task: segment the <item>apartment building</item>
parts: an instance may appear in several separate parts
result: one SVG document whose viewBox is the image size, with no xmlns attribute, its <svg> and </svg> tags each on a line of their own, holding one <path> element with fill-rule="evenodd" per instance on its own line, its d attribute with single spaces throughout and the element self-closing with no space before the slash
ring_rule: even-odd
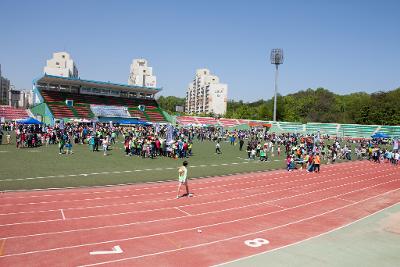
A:
<svg viewBox="0 0 400 267">
<path fill-rule="evenodd" d="M 48 75 L 58 76 L 70 78 L 78 78 L 79 75 L 78 70 L 75 64 L 70 55 L 66 52 L 55 52 L 57 53 L 53 53 L 53 58 L 49 60 L 47 60 L 47 64 L 44 68 L 44 73 Z"/>
<path fill-rule="evenodd" d="M 140 58 L 142 59 L 135 59 L 133 60 L 131 65 L 130 66 L 130 74 L 128 80 L 128 85 L 133 85 L 145 87 L 156 88 L 157 84 L 156 76 L 153 75 L 153 72 L 152 67 L 148 67 L 148 62 L 146 59 Z"/>
<path fill-rule="evenodd" d="M 220 83 L 219 77 L 212 75 L 208 69 L 197 69 L 195 77 L 193 80 L 188 86 L 186 97 L 185 112 L 192 114 L 211 113 L 217 115 L 222 115 L 226 113 L 227 105 L 227 96 L 228 88 L 227 84 Z"/>
</svg>

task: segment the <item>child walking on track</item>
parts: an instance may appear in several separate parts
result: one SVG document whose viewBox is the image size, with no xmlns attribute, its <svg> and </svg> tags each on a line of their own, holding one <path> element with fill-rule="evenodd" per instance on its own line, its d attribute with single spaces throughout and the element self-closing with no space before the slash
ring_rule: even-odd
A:
<svg viewBox="0 0 400 267">
<path fill-rule="evenodd" d="M 320 158 L 319 153 L 317 153 L 313 160 L 313 164 L 314 172 L 318 172 L 319 174 L 320 170 Z"/>
<path fill-rule="evenodd" d="M 191 197 L 192 196 L 189 192 L 189 190 L 187 178 L 187 168 L 188 162 L 184 160 L 183 165 L 178 170 L 179 184 L 178 189 L 177 198 L 180 198 L 180 190 L 182 185 L 185 185 L 186 190 L 186 194 L 182 195 L 182 197 L 185 196 Z"/>
</svg>

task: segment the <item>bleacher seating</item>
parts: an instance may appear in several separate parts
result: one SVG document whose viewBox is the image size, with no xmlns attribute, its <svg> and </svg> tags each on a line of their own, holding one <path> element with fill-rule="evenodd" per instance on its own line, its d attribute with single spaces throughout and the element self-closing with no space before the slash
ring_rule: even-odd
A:
<svg viewBox="0 0 400 267">
<path fill-rule="evenodd" d="M 11 120 L 22 119 L 28 117 L 28 114 L 26 110 L 24 109 L 19 109 L 8 106 L 0 106 L 0 117 L 4 117 L 6 121 L 7 120 Z"/>
<path fill-rule="evenodd" d="M 136 117 L 140 119 L 138 120 L 147 121 L 147 117 L 145 115 L 142 111 L 138 110 L 138 108 L 128 108 L 128 112 L 130 113 L 131 117 Z"/>
<path fill-rule="evenodd" d="M 40 90 L 41 94 L 45 101 L 46 102 L 64 102 L 68 99 L 74 101 L 74 103 L 89 104 L 105 105 L 124 106 L 137 106 L 141 104 L 148 106 L 157 106 L 156 100 L 152 99 L 138 99 L 118 97 L 98 95 L 94 95 L 80 94 L 67 92 L 44 90 Z"/>
<path fill-rule="evenodd" d="M 347 137 L 359 137 L 368 138 L 375 133 L 379 126 L 375 125 L 367 125 L 347 124 L 342 124 L 339 132 L 340 132 L 342 136 Z"/>
<path fill-rule="evenodd" d="M 41 90 L 40 92 L 45 102 L 49 105 L 51 105 L 50 109 L 52 110 L 53 114 L 56 118 L 62 118 L 58 116 L 73 117 L 92 118 L 94 114 L 90 109 L 88 105 L 115 106 L 123 106 L 128 107 L 129 112 L 124 116 L 116 116 L 119 117 L 128 117 L 130 113 L 135 117 L 140 117 L 140 119 L 146 121 L 165 122 L 166 120 L 162 112 L 159 108 L 155 99 L 151 99 L 128 98 L 111 96 L 93 95 L 81 94 L 66 92 L 46 90 Z M 71 109 L 65 105 L 65 100 L 74 100 L 74 105 Z M 136 109 L 140 105 L 146 105 L 146 110 L 144 113 Z M 107 114 L 112 116 L 112 112 Z"/>
<path fill-rule="evenodd" d="M 178 124 L 185 126 L 187 125 L 196 124 L 201 124 L 197 121 L 197 117 L 185 116 L 180 116 L 176 118 L 178 119 L 177 120 Z"/>
<path fill-rule="evenodd" d="M 234 127 L 243 124 L 248 124 L 254 122 L 271 124 L 270 131 L 278 133 L 283 132 L 310 133 L 317 133 L 319 130 L 322 135 L 327 134 L 331 136 L 336 136 L 360 138 L 369 138 L 378 131 L 387 134 L 392 137 L 400 137 L 400 126 L 386 126 L 368 125 L 348 124 L 326 123 L 311 123 L 303 124 L 299 122 L 283 122 L 261 121 L 255 121 L 240 119 L 229 119 L 223 118 L 217 119 L 209 117 L 183 116 L 180 116 L 176 118 L 179 125 L 193 125 L 191 124 L 199 125 L 203 124 L 212 125 L 217 125 L 225 127 Z"/>
<path fill-rule="evenodd" d="M 158 107 L 154 106 L 146 106 L 145 112 L 148 116 L 150 121 L 159 122 L 164 122 L 166 121 L 164 117 Z"/>
<path fill-rule="evenodd" d="M 288 132 L 303 132 L 303 124 L 295 122 L 279 122 L 279 124 L 283 131 Z"/>
<path fill-rule="evenodd" d="M 307 123 L 306 126 L 306 132 L 309 133 L 314 133 L 320 131 L 321 134 L 337 135 L 338 133 L 338 124 L 332 123 Z"/>
<path fill-rule="evenodd" d="M 197 117 L 197 120 L 199 124 L 210 125 L 214 125 L 218 124 L 218 122 L 215 118 L 209 117 Z"/>
<path fill-rule="evenodd" d="M 62 104 L 52 103 L 48 103 L 48 106 L 52 112 L 54 117 L 57 118 L 70 118 L 77 117 L 71 108 L 67 106 Z"/>
<path fill-rule="evenodd" d="M 387 134 L 391 137 L 400 137 L 400 126 L 382 126 L 379 128 L 379 132 Z"/>
<path fill-rule="evenodd" d="M 233 127 L 241 124 L 239 122 L 237 119 L 230 119 L 220 118 L 219 120 L 219 124 L 225 127 Z"/>
<path fill-rule="evenodd" d="M 93 114 L 90 108 L 90 106 L 86 105 L 74 105 L 73 108 L 76 112 L 78 116 L 78 117 L 83 118 L 92 118 L 93 116 Z"/>
</svg>

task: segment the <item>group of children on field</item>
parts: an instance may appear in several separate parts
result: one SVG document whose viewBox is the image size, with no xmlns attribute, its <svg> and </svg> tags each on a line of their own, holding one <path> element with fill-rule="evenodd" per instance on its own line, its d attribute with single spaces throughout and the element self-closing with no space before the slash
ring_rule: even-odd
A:
<svg viewBox="0 0 400 267">
<path fill-rule="evenodd" d="M 311 154 L 306 154 L 302 157 L 297 157 L 296 159 L 294 155 L 288 155 L 286 159 L 287 166 L 287 170 L 290 171 L 297 169 L 297 165 L 301 165 L 300 169 L 305 169 L 309 172 L 320 172 L 320 168 L 321 160 L 319 153 L 309 153 Z"/>
</svg>

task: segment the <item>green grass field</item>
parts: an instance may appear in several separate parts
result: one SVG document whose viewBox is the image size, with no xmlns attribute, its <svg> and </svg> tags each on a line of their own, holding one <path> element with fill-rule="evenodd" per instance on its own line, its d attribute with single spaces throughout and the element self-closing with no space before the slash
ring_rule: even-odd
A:
<svg viewBox="0 0 400 267">
<path fill-rule="evenodd" d="M 162 181 L 177 179 L 177 168 L 182 165 L 182 159 L 175 159 L 161 157 L 154 159 L 144 159 L 134 156 L 128 157 L 124 154 L 122 139 L 112 146 L 108 156 L 103 156 L 102 152 L 90 152 L 88 145 L 73 145 L 74 155 L 58 155 L 58 145 L 51 145 L 46 147 L 15 149 L 15 137 L 12 136 L 13 144 L 5 145 L 3 140 L 3 145 L 0 145 L 0 191 L 76 187 L 112 185 Z M 247 154 L 245 150 L 239 151 L 239 145 L 233 146 L 226 142 L 221 142 L 222 155 L 215 154 L 215 143 L 210 141 L 199 142 L 194 140 L 193 151 L 193 156 L 189 158 L 189 178 L 193 178 L 278 169 L 286 167 L 283 153 L 280 157 L 270 157 L 268 162 L 261 162 L 257 160 L 247 160 Z"/>
<path fill-rule="evenodd" d="M 108 156 L 103 156 L 102 152 L 91 152 L 87 145 L 73 145 L 74 155 L 58 155 L 58 145 L 51 145 L 47 147 L 16 149 L 15 145 L 0 145 L 0 190 L 15 190 L 93 186 L 123 184 L 143 182 L 150 182 L 177 179 L 177 169 L 182 163 L 182 159 L 175 160 L 170 158 L 144 159 L 136 157 L 126 157 L 123 151 L 123 144 L 119 142 L 111 148 Z M 189 178 L 258 171 L 281 168 L 285 167 L 283 155 L 279 158 L 275 157 L 270 162 L 251 161 L 245 160 L 247 156 L 246 151 L 239 151 L 239 146 L 233 146 L 223 141 L 221 145 L 223 155 L 215 155 L 215 143 L 208 141 L 202 143 L 195 142 L 193 148 L 194 155 L 189 158 Z"/>
</svg>

